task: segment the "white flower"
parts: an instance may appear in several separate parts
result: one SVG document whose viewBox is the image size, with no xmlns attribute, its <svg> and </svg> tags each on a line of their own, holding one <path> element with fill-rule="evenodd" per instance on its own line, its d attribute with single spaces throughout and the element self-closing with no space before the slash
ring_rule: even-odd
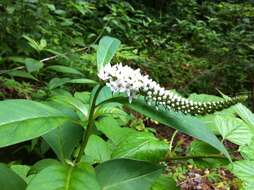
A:
<svg viewBox="0 0 254 190">
<path fill-rule="evenodd" d="M 112 66 L 109 64 L 105 65 L 98 73 L 98 77 L 105 82 L 107 86 L 111 89 L 113 93 L 121 92 L 122 93 L 126 93 L 129 98 L 130 103 L 137 95 L 141 94 L 145 96 L 148 104 L 151 105 L 152 102 L 155 102 L 156 109 L 159 109 L 159 105 L 164 105 L 166 108 L 171 109 L 185 113 L 195 114 L 201 114 L 212 113 L 221 110 L 237 103 L 244 100 L 244 97 L 236 97 L 230 100 L 221 101 L 217 102 L 197 102 L 186 99 L 181 97 L 174 93 L 163 88 L 157 83 L 151 79 L 150 79 L 148 75 L 143 75 L 139 69 L 134 70 L 130 67 L 126 65 L 124 67 L 121 63 Z"/>
</svg>

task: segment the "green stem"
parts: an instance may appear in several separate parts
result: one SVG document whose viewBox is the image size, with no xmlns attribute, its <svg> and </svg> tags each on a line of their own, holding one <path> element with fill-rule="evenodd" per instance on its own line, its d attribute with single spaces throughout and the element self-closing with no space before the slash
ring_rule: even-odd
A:
<svg viewBox="0 0 254 190">
<path fill-rule="evenodd" d="M 179 160 L 194 159 L 199 159 L 212 158 L 227 159 L 229 159 L 224 156 L 219 154 L 213 154 L 209 155 L 201 155 L 193 156 L 195 155 L 183 156 L 171 156 L 173 157 L 168 156 L 166 159 L 167 161 L 172 160 Z M 238 160 L 240 159 L 234 158 L 231 159 L 234 161 Z"/>
<path fill-rule="evenodd" d="M 93 96 L 91 101 L 89 115 L 88 119 L 88 123 L 86 131 L 83 134 L 83 135 L 79 152 L 77 157 L 75 161 L 75 163 L 81 162 L 80 161 L 84 153 L 84 151 L 88 142 L 88 140 L 91 134 L 92 134 L 92 130 L 94 125 L 94 113 L 96 106 L 96 100 L 98 96 L 100 91 L 103 87 L 103 85 L 100 85 Z"/>
<path fill-rule="evenodd" d="M 171 153 L 174 139 L 178 131 L 176 129 L 172 135 L 169 146 L 169 152 Z"/>
</svg>

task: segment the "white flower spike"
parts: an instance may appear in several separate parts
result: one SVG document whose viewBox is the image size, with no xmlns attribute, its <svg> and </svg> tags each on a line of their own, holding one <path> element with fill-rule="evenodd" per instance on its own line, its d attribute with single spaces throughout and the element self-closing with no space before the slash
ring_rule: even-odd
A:
<svg viewBox="0 0 254 190">
<path fill-rule="evenodd" d="M 158 105 L 162 105 L 168 109 L 172 109 L 175 111 L 180 111 L 186 114 L 201 115 L 213 113 L 229 107 L 237 103 L 245 100 L 247 98 L 244 96 L 238 96 L 233 98 L 229 100 L 220 101 L 216 102 L 196 102 L 182 97 L 170 91 L 163 88 L 157 83 L 151 79 L 150 79 L 148 75 L 143 75 L 139 69 L 134 70 L 130 67 L 126 65 L 124 67 L 122 63 L 111 66 L 110 64 L 105 65 L 99 72 L 98 76 L 101 80 L 105 82 L 107 86 L 111 89 L 113 93 L 120 92 L 127 94 L 130 102 L 139 95 L 143 95 L 149 104 L 153 101 L 155 105 L 158 110 Z"/>
</svg>

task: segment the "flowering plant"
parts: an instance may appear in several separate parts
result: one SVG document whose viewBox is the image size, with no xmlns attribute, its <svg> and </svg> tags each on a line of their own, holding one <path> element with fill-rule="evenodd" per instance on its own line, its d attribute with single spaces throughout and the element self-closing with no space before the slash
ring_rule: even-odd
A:
<svg viewBox="0 0 254 190">
<path fill-rule="evenodd" d="M 119 64 L 113 65 L 109 64 L 120 43 L 119 40 L 109 37 L 103 37 L 100 42 L 97 52 L 98 77 L 101 81 L 95 81 L 88 79 L 74 79 L 73 84 L 78 82 L 95 85 L 92 92 L 77 92 L 73 95 L 69 93 L 54 96 L 45 102 L 40 102 L 26 99 L 6 100 L 0 101 L 0 148 L 34 139 L 30 146 L 34 148 L 34 143 L 40 141 L 44 142 L 40 147 L 48 146 L 54 151 L 57 158 L 40 160 L 31 167 L 18 165 L 12 168 L 0 163 L 0 174 L 6 174 L 11 180 L 6 180 L 4 175 L 0 176 L 0 183 L 4 189 L 12 190 L 18 188 L 22 190 L 45 190 L 62 189 L 83 190 L 119 189 L 123 190 L 136 189 L 146 190 L 157 189 L 156 183 L 160 184 L 164 173 L 162 163 L 174 160 L 203 159 L 212 158 L 223 159 L 230 164 L 231 158 L 222 142 L 226 138 L 231 138 L 233 142 L 242 145 L 248 144 L 252 138 L 252 134 L 244 139 L 235 138 L 232 134 L 240 128 L 241 134 L 248 129 L 241 126 L 243 121 L 238 118 L 231 118 L 221 133 L 222 141 L 205 125 L 199 117 L 192 116 L 208 114 L 224 109 L 244 100 L 246 98 L 242 96 L 220 101 L 208 102 L 192 101 L 162 87 L 139 69 L 133 69 L 126 65 Z M 143 131 L 137 130 L 130 123 L 131 114 L 125 111 L 125 107 L 148 117 L 168 127 L 176 129 L 169 141 L 160 139 L 152 132 L 145 129 Z M 186 156 L 179 155 L 173 146 L 174 137 L 178 131 L 194 137 L 196 143 L 204 143 L 208 149 L 213 147 L 217 149 L 211 153 L 207 152 L 197 155 L 188 152 Z M 241 107 L 243 114 L 238 116 L 249 120 L 253 117 L 251 112 L 246 118 L 247 111 Z M 217 117 L 217 123 L 224 127 L 224 118 Z M 170 182 L 171 186 L 164 187 L 176 189 L 176 185 Z M 232 123 L 237 129 L 227 125 Z M 253 148 L 245 147 L 252 150 Z"/>
<path fill-rule="evenodd" d="M 144 95 L 145 99 L 149 105 L 154 104 L 157 110 L 159 105 L 163 106 L 167 109 L 172 109 L 173 111 L 177 111 L 182 112 L 186 114 L 197 115 L 201 115 L 210 114 L 222 110 L 245 100 L 247 98 L 244 96 L 238 96 L 231 99 L 219 101 L 209 102 L 200 102 L 189 100 L 180 96 L 173 92 L 167 90 L 151 79 L 150 79 L 148 75 L 143 75 L 139 69 L 134 70 L 130 67 L 126 65 L 124 67 L 122 63 L 114 65 L 107 64 L 99 71 L 98 76 L 101 80 L 105 82 L 107 86 L 111 89 L 113 93 L 119 92 L 128 94 L 127 95 L 131 104 L 133 98 L 135 98 L 139 95 Z"/>
</svg>

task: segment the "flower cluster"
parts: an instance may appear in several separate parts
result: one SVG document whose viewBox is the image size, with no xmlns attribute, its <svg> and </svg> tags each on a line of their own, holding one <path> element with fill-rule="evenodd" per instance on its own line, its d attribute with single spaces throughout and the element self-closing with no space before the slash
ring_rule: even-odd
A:
<svg viewBox="0 0 254 190">
<path fill-rule="evenodd" d="M 229 100 L 225 100 L 212 102 L 200 102 L 189 100 L 178 95 L 162 87 L 157 83 L 151 79 L 150 79 L 148 75 L 143 75 L 139 69 L 135 70 L 128 66 L 123 66 L 121 63 L 116 65 L 107 64 L 100 70 L 98 74 L 99 78 L 105 82 L 107 86 L 109 86 L 113 93 L 120 92 L 127 94 L 130 102 L 138 95 L 143 95 L 148 103 L 149 104 L 155 104 L 156 107 L 163 106 L 167 109 L 171 109 L 175 111 L 180 111 L 187 114 L 198 115 L 202 115 L 212 113 L 229 107 L 239 102 L 244 101 L 247 97 L 241 96 L 235 97 Z"/>
</svg>

